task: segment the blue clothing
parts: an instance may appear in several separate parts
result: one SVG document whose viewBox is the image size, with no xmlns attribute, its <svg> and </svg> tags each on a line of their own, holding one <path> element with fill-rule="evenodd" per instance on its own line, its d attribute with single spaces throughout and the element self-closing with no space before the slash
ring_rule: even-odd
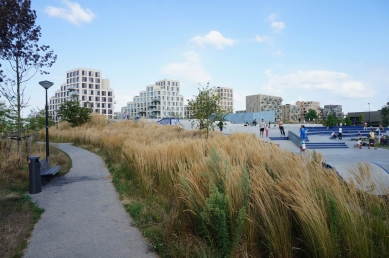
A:
<svg viewBox="0 0 389 258">
<path fill-rule="evenodd" d="M 300 138 L 303 140 L 307 139 L 306 138 L 306 129 L 304 128 L 300 128 Z"/>
</svg>

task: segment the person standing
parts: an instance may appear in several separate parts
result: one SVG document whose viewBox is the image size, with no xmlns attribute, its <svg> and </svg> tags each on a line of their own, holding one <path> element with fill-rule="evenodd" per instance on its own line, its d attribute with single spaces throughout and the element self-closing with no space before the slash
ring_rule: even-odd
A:
<svg viewBox="0 0 389 258">
<path fill-rule="evenodd" d="M 364 129 L 362 130 L 367 130 L 367 123 L 364 123 Z"/>
<path fill-rule="evenodd" d="M 338 136 L 339 140 L 342 140 L 342 127 L 339 127 Z"/>
<path fill-rule="evenodd" d="M 374 129 L 372 128 L 370 133 L 369 134 L 369 142 L 368 149 L 370 149 L 370 145 L 372 144 L 374 148 L 374 149 L 378 149 L 376 147 L 375 140 L 375 136 Z"/>
<path fill-rule="evenodd" d="M 264 119 L 262 119 L 259 124 L 260 130 L 260 137 L 264 138 L 262 137 L 264 137 L 263 134 L 264 136 L 265 124 Z"/>
<path fill-rule="evenodd" d="M 305 141 L 306 139 L 306 130 L 304 125 L 301 125 L 300 130 L 300 136 L 301 140 Z"/>
<path fill-rule="evenodd" d="M 269 126 L 268 124 L 265 124 L 266 138 L 268 138 Z"/>
<path fill-rule="evenodd" d="M 282 120 L 279 120 L 279 124 L 278 122 L 280 132 L 282 137 L 283 135 L 285 138 L 285 133 L 283 124 Z"/>
<path fill-rule="evenodd" d="M 218 124 L 218 126 L 220 130 L 221 133 L 223 130 L 223 126 L 224 126 L 222 121 L 221 120 Z"/>
</svg>

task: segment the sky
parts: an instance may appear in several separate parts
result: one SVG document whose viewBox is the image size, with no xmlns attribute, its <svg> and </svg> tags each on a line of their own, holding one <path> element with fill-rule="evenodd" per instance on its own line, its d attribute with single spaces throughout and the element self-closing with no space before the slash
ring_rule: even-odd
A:
<svg viewBox="0 0 389 258">
<path fill-rule="evenodd" d="M 247 95 L 263 94 L 281 96 L 284 104 L 293 104 L 297 101 L 318 101 L 321 105 L 343 105 L 343 112 L 378 110 L 389 101 L 389 0 L 348 1 L 330 0 L 301 0 L 297 1 L 283 0 L 276 1 L 268 0 L 205 1 L 201 0 L 117 0 L 113 1 L 79 0 L 32 0 L 32 7 L 37 13 L 36 25 L 42 26 L 40 44 L 49 45 L 58 56 L 56 63 L 49 69 L 50 75 L 37 75 L 26 84 L 26 95 L 30 96 L 30 107 L 43 109 L 45 101 L 44 89 L 37 83 L 45 79 L 55 83 L 49 90 L 49 97 L 66 81 L 66 71 L 76 68 L 89 68 L 101 70 L 103 78 L 109 79 L 117 100 L 114 111 L 118 111 L 149 85 L 163 79 L 181 80 L 181 93 L 186 100 L 198 94 L 198 89 L 208 84 L 213 87 L 230 87 L 234 89 L 234 110 L 245 110 L 245 100 Z M 30 113 L 28 107 L 23 115 Z"/>
</svg>

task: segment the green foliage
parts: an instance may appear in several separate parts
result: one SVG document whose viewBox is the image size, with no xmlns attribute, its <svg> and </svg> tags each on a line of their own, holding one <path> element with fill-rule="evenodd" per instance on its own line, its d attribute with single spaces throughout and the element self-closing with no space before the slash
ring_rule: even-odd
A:
<svg viewBox="0 0 389 258">
<path fill-rule="evenodd" d="M 330 231 L 332 235 L 333 240 L 335 243 L 336 248 L 338 257 L 341 257 L 341 248 L 340 250 L 341 242 L 341 238 L 339 230 L 340 226 L 339 227 L 338 209 L 336 205 L 336 203 L 333 197 L 329 196 L 329 200 L 330 216 L 329 215 L 330 223 Z"/>
<path fill-rule="evenodd" d="M 15 112 L 11 112 L 13 111 L 3 105 L 0 105 L 0 132 L 7 132 L 11 131 L 16 130 L 17 126 L 17 117 L 15 116 Z"/>
<path fill-rule="evenodd" d="M 349 116 L 347 114 L 344 120 L 344 124 L 348 126 L 352 125 L 352 122 Z"/>
<path fill-rule="evenodd" d="M 327 126 L 327 127 L 331 126 L 335 126 L 337 122 L 337 118 L 336 118 L 335 114 L 331 113 L 331 115 L 330 113 L 324 121 L 323 120 L 323 125 Z"/>
<path fill-rule="evenodd" d="M 77 99 L 77 101 L 71 100 L 73 101 L 66 101 L 59 106 L 59 110 L 58 114 L 62 117 L 60 118 L 72 124 L 74 127 L 79 126 L 83 124 L 89 120 L 90 118 L 91 109 L 86 107 L 82 107 L 81 108 L 80 103 Z"/>
<path fill-rule="evenodd" d="M 305 119 L 307 122 L 310 118 L 310 122 L 311 121 L 315 120 L 313 119 L 317 120 L 318 118 L 318 116 L 316 110 L 309 109 L 306 115 L 305 114 Z"/>
<path fill-rule="evenodd" d="M 209 82 L 206 87 L 202 89 L 199 88 L 199 94 L 193 99 L 188 101 L 188 108 L 191 113 L 191 118 L 197 120 L 197 125 L 199 129 L 206 129 L 206 137 L 208 137 L 209 130 L 214 130 L 215 126 L 215 121 L 220 120 L 224 121 L 224 115 L 222 120 L 220 117 L 221 115 L 226 113 L 226 110 L 222 109 L 220 102 L 221 98 L 218 94 L 214 94 L 211 92 L 213 88 L 209 88 Z"/>
<path fill-rule="evenodd" d="M 195 207 L 196 219 L 196 226 L 199 231 L 201 236 L 205 238 L 208 244 L 218 253 L 217 257 L 231 257 L 234 249 L 240 239 L 245 221 L 248 203 L 249 187 L 249 175 L 247 169 L 243 167 L 240 185 L 243 191 L 243 201 L 241 207 L 233 218 L 234 212 L 231 211 L 229 205 L 229 199 L 226 191 L 224 182 L 225 178 L 229 176 L 229 166 L 227 162 L 223 165 L 220 157 L 216 152 L 213 148 L 210 154 L 209 170 L 207 174 L 202 175 L 209 180 L 209 184 L 210 196 L 206 199 L 204 207 L 198 207 L 193 196 L 191 199 Z M 190 188 L 188 184 L 183 178 L 183 185 L 187 188 Z M 193 191 L 188 189 L 188 193 Z"/>
<path fill-rule="evenodd" d="M 364 124 L 364 118 L 362 114 L 360 114 L 359 116 L 359 120 L 358 118 L 360 124 L 362 124 L 360 125 Z"/>
<path fill-rule="evenodd" d="M 389 126 L 389 105 L 385 105 L 387 106 L 383 106 L 381 110 L 382 125 L 385 127 Z"/>
</svg>

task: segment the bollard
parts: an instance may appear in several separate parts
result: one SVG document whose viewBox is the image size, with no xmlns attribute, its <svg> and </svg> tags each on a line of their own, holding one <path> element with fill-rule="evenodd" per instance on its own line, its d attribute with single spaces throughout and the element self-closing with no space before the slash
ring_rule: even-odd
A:
<svg viewBox="0 0 389 258">
<path fill-rule="evenodd" d="M 40 164 L 39 160 L 40 156 L 30 156 L 28 157 L 29 161 L 29 193 L 32 194 L 40 193 L 41 191 L 41 183 L 40 168 Z"/>
</svg>

